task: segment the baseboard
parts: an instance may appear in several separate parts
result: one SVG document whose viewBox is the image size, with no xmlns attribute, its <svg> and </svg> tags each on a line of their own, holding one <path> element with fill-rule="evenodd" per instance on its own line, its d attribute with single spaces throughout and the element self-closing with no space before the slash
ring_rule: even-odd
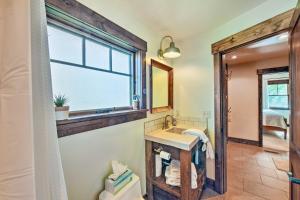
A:
<svg viewBox="0 0 300 200">
<path fill-rule="evenodd" d="M 215 180 L 208 178 L 206 178 L 206 180 L 205 187 L 209 188 L 213 190 L 215 190 Z"/>
<path fill-rule="evenodd" d="M 227 137 L 229 138 L 226 140 L 238 143 L 247 144 L 249 145 L 260 146 L 259 143 L 259 141 L 256 141 L 244 139 L 231 137 Z"/>
</svg>

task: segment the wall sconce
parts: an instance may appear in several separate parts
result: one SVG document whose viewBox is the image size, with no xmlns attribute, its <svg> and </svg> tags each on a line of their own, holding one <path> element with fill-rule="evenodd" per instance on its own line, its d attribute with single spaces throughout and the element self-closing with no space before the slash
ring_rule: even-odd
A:
<svg viewBox="0 0 300 200">
<path fill-rule="evenodd" d="M 162 59 L 165 58 L 176 58 L 180 56 L 181 54 L 179 48 L 176 47 L 172 37 L 170 36 L 164 36 L 161 40 L 160 45 L 160 49 L 158 51 L 158 57 Z M 162 49 L 162 45 L 164 40 L 167 39 L 167 38 L 171 40 L 170 45 L 169 47 L 164 50 Z"/>
</svg>

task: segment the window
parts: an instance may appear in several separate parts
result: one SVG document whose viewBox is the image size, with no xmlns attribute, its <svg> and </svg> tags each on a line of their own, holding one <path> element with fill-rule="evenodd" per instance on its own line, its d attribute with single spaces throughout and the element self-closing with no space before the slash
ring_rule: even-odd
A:
<svg viewBox="0 0 300 200">
<path fill-rule="evenodd" d="M 274 109 L 289 109 L 289 94 L 288 89 L 289 87 L 288 80 L 274 80 L 272 81 L 268 81 L 268 85 L 267 89 L 268 93 L 268 102 L 269 108 Z"/>
<path fill-rule="evenodd" d="M 61 94 L 65 95 L 69 101 L 70 111 L 94 110 L 101 109 L 125 107 L 130 107 L 134 89 L 133 61 L 134 53 L 128 50 L 103 41 L 99 39 L 90 38 L 82 34 L 49 24 L 48 29 L 49 47 L 51 66 L 53 93 L 54 95 Z"/>
</svg>

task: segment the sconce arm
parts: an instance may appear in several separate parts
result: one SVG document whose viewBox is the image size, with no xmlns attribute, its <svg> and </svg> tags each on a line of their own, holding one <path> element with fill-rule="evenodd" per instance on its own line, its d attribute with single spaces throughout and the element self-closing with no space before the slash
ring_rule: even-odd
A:
<svg viewBox="0 0 300 200">
<path fill-rule="evenodd" d="M 160 45 L 160 49 L 162 49 L 162 45 L 164 40 L 168 38 L 172 41 L 170 42 L 173 42 L 173 38 L 171 36 L 167 35 L 168 36 L 164 36 L 161 40 Z"/>
</svg>

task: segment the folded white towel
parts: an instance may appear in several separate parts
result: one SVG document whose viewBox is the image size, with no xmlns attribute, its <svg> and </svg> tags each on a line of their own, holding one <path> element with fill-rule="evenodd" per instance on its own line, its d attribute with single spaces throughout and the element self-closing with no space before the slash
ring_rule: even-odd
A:
<svg viewBox="0 0 300 200">
<path fill-rule="evenodd" d="M 210 142 L 208 138 L 204 132 L 204 131 L 197 129 L 189 129 L 183 132 L 184 134 L 193 135 L 199 137 L 199 138 L 204 144 L 202 148 L 202 151 L 205 151 L 206 149 L 206 158 L 214 159 L 215 158 L 214 151 Z"/>
<path fill-rule="evenodd" d="M 169 185 L 176 186 L 180 186 L 180 182 L 181 178 L 180 173 L 180 162 L 177 160 L 172 160 L 169 166 L 166 167 L 165 175 L 166 179 L 166 183 Z M 197 187 L 197 173 L 196 168 L 194 164 L 195 163 L 191 163 L 191 183 L 192 189 L 196 189 Z"/>
</svg>

